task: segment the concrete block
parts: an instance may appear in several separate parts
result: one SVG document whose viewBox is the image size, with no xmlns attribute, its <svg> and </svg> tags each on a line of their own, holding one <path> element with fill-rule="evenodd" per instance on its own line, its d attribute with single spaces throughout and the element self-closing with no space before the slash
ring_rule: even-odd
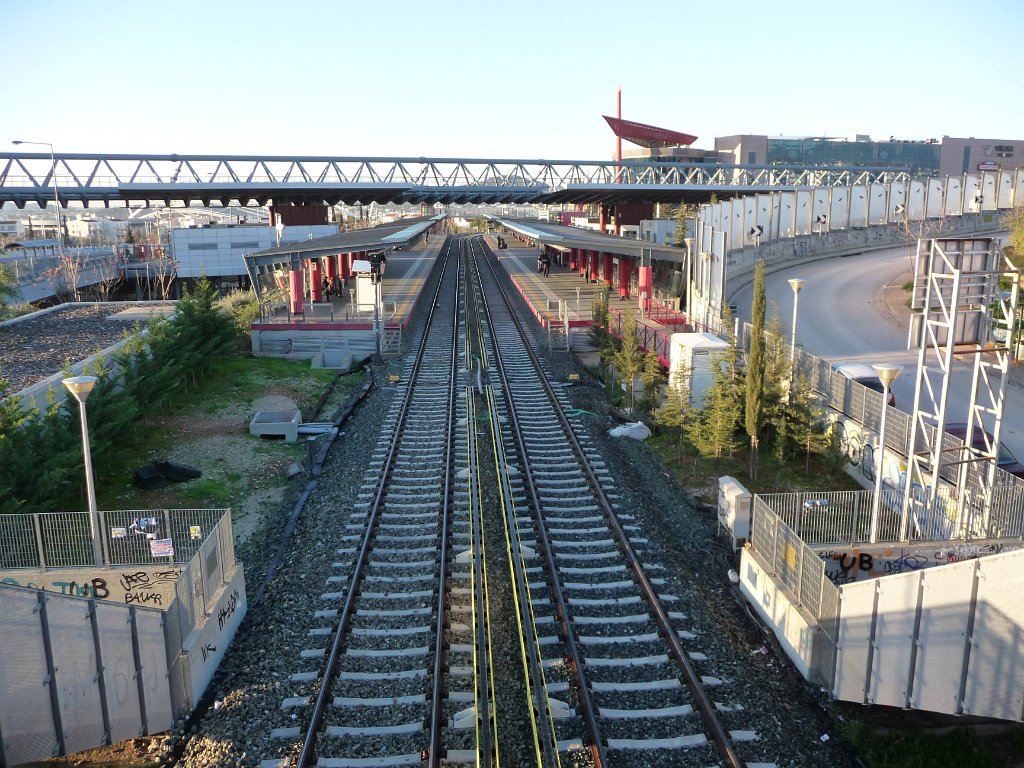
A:
<svg viewBox="0 0 1024 768">
<path fill-rule="evenodd" d="M 251 421 L 249 427 L 250 434 L 257 436 L 283 436 L 286 442 L 295 442 L 297 438 L 299 425 L 301 421 L 301 415 L 299 409 L 291 411 L 262 411 L 256 412 Z"/>
</svg>

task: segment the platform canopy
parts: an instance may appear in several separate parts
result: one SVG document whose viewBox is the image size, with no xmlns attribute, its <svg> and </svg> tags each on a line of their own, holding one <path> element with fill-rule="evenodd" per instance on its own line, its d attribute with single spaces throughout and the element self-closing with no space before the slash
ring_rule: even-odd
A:
<svg viewBox="0 0 1024 768">
<path fill-rule="evenodd" d="M 604 115 L 603 117 L 617 136 L 634 144 L 649 148 L 676 146 L 690 146 L 698 137 L 690 134 L 668 130 L 650 125 Z"/>
</svg>

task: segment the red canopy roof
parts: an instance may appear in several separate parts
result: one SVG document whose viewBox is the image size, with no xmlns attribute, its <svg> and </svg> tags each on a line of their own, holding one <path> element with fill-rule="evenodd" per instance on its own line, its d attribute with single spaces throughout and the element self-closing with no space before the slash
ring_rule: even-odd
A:
<svg viewBox="0 0 1024 768">
<path fill-rule="evenodd" d="M 617 136 L 632 143 L 649 148 L 675 146 L 679 145 L 688 146 L 696 140 L 697 136 L 661 128 L 637 122 L 625 120 L 604 115 L 604 118 Z"/>
</svg>

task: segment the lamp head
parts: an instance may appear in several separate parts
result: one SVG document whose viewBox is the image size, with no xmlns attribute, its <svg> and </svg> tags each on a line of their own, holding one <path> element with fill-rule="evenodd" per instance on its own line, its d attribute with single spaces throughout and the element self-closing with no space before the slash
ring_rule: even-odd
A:
<svg viewBox="0 0 1024 768">
<path fill-rule="evenodd" d="M 91 392 L 97 381 L 97 377 L 93 376 L 78 376 L 64 379 L 63 378 L 62 383 L 76 399 L 80 403 L 85 402 Z"/>
<path fill-rule="evenodd" d="M 883 364 L 871 365 L 878 377 L 882 382 L 884 386 L 888 388 L 903 371 L 903 366 L 899 366 Z"/>
<path fill-rule="evenodd" d="M 806 282 L 804 279 L 793 278 L 788 280 L 788 282 L 792 289 L 795 294 L 798 294 L 804 286 Z"/>
</svg>

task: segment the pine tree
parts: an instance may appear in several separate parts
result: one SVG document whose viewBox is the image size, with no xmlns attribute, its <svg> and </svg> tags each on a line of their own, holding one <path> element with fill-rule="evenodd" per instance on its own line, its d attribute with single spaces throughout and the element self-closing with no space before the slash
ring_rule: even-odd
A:
<svg viewBox="0 0 1024 768">
<path fill-rule="evenodd" d="M 653 412 L 655 423 L 669 430 L 676 430 L 677 434 L 676 447 L 681 451 L 686 428 L 694 413 L 689 403 L 689 390 L 687 384 L 680 378 L 666 388 L 663 401 Z"/>
<path fill-rule="evenodd" d="M 692 419 L 687 427 L 687 436 L 701 455 L 719 457 L 725 454 L 731 455 L 738 446 L 735 434 L 742 417 L 743 380 L 739 370 L 739 352 L 732 330 L 731 314 L 727 308 L 723 314 L 723 324 L 726 340 L 731 344 L 724 353 L 711 355 L 712 383 L 705 394 L 703 408 L 697 418 Z"/>
<path fill-rule="evenodd" d="M 764 262 L 758 262 L 755 266 L 752 307 L 751 312 L 752 324 L 749 342 L 749 351 L 747 361 L 745 395 L 745 428 L 750 440 L 750 476 L 753 481 L 757 477 L 758 452 L 763 412 L 765 367 L 765 351 L 766 347 L 764 330 L 766 310 L 765 273 Z"/>
<path fill-rule="evenodd" d="M 658 405 L 661 395 L 661 389 L 665 381 L 665 375 L 657 355 L 651 349 L 644 354 L 640 378 L 643 389 L 643 400 L 642 407 L 646 410 L 651 411 Z"/>
<path fill-rule="evenodd" d="M 631 309 L 624 312 L 622 337 L 619 349 L 612 359 L 615 367 L 625 383 L 627 396 L 627 410 L 632 413 L 634 406 L 634 383 L 642 368 L 643 362 L 643 356 L 637 336 L 637 326 L 635 312 Z"/>
</svg>

